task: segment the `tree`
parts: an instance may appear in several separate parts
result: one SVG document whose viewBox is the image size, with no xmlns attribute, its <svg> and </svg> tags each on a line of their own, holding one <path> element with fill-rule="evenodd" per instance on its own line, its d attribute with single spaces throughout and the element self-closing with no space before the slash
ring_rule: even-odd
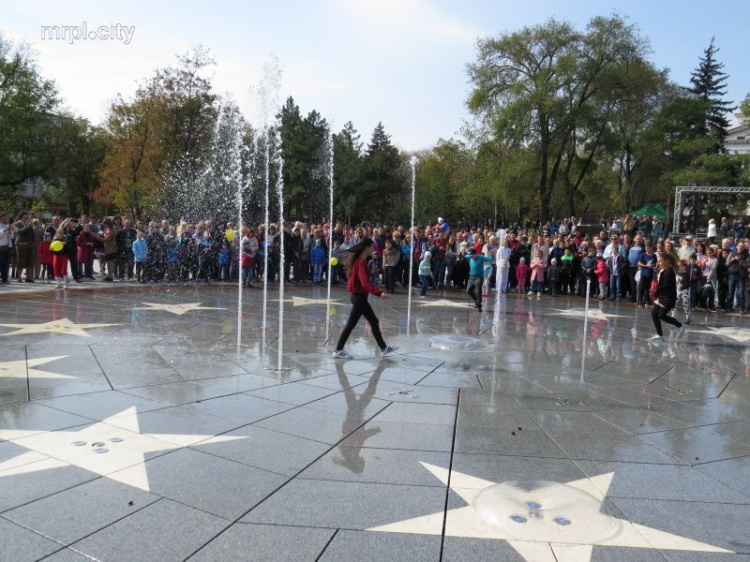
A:
<svg viewBox="0 0 750 562">
<path fill-rule="evenodd" d="M 54 164 L 55 154 L 54 138 L 60 123 L 56 114 L 59 104 L 56 87 L 53 82 L 42 77 L 38 71 L 27 46 L 17 46 L 0 35 L 0 187 L 10 199 L 24 182 L 38 178 L 47 179 Z"/>
<path fill-rule="evenodd" d="M 328 215 L 328 171 L 329 131 L 328 124 L 317 111 L 311 111 L 304 120 L 293 98 L 289 97 L 281 112 L 281 126 L 280 130 L 282 151 L 284 158 L 284 171 L 285 201 L 288 205 L 289 212 L 299 217 L 306 217 L 311 221 Z"/>
<path fill-rule="evenodd" d="M 732 102 L 724 100 L 726 93 L 726 83 L 729 77 L 723 70 L 724 65 L 715 60 L 715 56 L 719 49 L 714 45 L 715 38 L 712 38 L 709 47 L 704 50 L 704 56 L 700 58 L 699 66 L 691 75 L 689 91 L 705 103 L 705 120 L 700 130 L 700 136 L 705 137 L 710 136 L 714 138 L 713 152 L 723 152 L 728 129 L 730 124 L 726 114 L 733 110 Z"/>
<path fill-rule="evenodd" d="M 393 146 L 382 124 L 378 123 L 373 133 L 365 154 L 363 164 L 363 178 L 360 203 L 354 216 L 355 220 L 377 220 L 384 222 L 404 217 L 405 213 L 393 202 L 404 193 L 406 183 L 402 168 L 402 162 L 397 148 Z"/>
<path fill-rule="evenodd" d="M 469 102 L 470 109 L 484 120 L 492 123 L 496 138 L 505 145 L 531 148 L 538 154 L 537 179 L 541 221 L 547 221 L 551 217 L 553 193 L 560 179 L 570 172 L 581 154 L 580 169 L 572 185 L 580 185 L 603 142 L 604 127 L 627 92 L 619 76 L 623 70 L 644 58 L 648 46 L 635 27 L 616 16 L 611 18 L 598 17 L 591 20 L 585 33 L 578 32 L 571 25 L 554 20 L 497 38 L 481 39 L 478 46 L 478 60 L 469 66 L 469 74 L 474 86 Z"/>
<path fill-rule="evenodd" d="M 120 209 L 129 211 L 132 216 L 140 218 L 155 207 L 158 202 L 162 182 L 161 175 L 164 162 L 163 141 L 163 109 L 156 80 L 152 79 L 139 87 L 132 102 L 127 102 L 119 95 L 110 108 L 105 127 L 106 133 L 106 155 L 101 173 L 102 181 L 95 194 L 96 200 L 105 205 L 113 204 Z"/>
<path fill-rule="evenodd" d="M 118 96 L 109 109 L 105 129 L 107 133 L 107 151 L 102 172 L 102 182 L 96 196 L 100 202 L 114 205 L 138 217 L 157 211 L 177 219 L 186 206 L 194 206 L 194 202 L 185 200 L 212 188 L 201 183 L 208 175 L 218 111 L 210 80 L 202 76 L 213 63 L 206 49 L 194 47 L 191 51 L 178 57 L 177 66 L 158 70 L 138 88 L 133 99 L 129 101 Z"/>
<path fill-rule="evenodd" d="M 351 223 L 351 218 L 355 214 L 359 204 L 361 203 L 359 193 L 361 187 L 363 171 L 360 136 L 350 120 L 338 134 L 333 135 L 334 167 L 334 217 L 345 217 L 347 222 Z"/>
<path fill-rule="evenodd" d="M 58 156 L 52 174 L 55 183 L 59 184 L 71 216 L 91 213 L 95 190 L 99 187 L 100 179 L 99 172 L 105 158 L 105 139 L 103 130 L 97 127 L 92 127 L 88 120 L 71 116 L 66 116 L 61 119 L 60 133 L 57 140 Z"/>
</svg>

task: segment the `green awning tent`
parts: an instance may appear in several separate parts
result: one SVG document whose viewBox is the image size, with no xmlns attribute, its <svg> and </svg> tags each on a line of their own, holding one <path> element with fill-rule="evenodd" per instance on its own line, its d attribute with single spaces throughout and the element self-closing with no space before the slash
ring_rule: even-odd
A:
<svg viewBox="0 0 750 562">
<path fill-rule="evenodd" d="M 662 220 L 666 220 L 667 216 L 666 210 L 659 204 L 648 204 L 637 210 L 630 213 L 633 216 L 640 217 L 647 216 L 652 217 L 657 216 Z"/>
</svg>

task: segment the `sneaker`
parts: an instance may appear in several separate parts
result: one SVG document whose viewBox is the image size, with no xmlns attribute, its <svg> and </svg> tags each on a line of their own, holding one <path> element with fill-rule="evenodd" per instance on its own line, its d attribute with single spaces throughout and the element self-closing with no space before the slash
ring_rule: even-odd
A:
<svg viewBox="0 0 750 562">
<path fill-rule="evenodd" d="M 654 335 L 649 338 L 648 339 L 647 341 L 657 342 L 663 340 L 663 336 L 658 335 Z"/>
<path fill-rule="evenodd" d="M 678 335 L 678 337 L 682 337 L 685 333 L 687 329 L 687 327 L 686 323 L 682 323 L 684 324 L 679 328 L 677 333 Z"/>
<path fill-rule="evenodd" d="M 343 350 L 334 351 L 332 355 L 333 358 L 346 360 L 353 359 L 353 356 L 348 353 L 345 350 L 341 349 Z"/>
<path fill-rule="evenodd" d="M 529 295 L 527 296 L 532 296 L 534 293 L 531 291 L 530 290 L 527 294 Z"/>
<path fill-rule="evenodd" d="M 538 300 L 541 296 L 543 294 L 540 292 L 538 292 L 536 296 L 537 296 Z"/>
<path fill-rule="evenodd" d="M 383 349 L 381 351 L 382 356 L 388 356 L 394 353 L 398 350 L 398 346 L 389 345 L 385 345 L 387 346 Z"/>
</svg>

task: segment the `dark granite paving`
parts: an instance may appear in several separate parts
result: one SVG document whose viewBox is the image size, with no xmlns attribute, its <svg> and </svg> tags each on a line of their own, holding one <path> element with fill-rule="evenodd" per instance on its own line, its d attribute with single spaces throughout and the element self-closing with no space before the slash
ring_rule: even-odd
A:
<svg viewBox="0 0 750 562">
<path fill-rule="evenodd" d="M 409 327 L 406 295 L 372 301 L 387 341 L 400 347 L 396 355 L 382 358 L 364 321 L 346 347 L 355 360 L 335 361 L 330 353 L 349 312 L 346 295 L 335 289 L 328 327 L 324 288 L 288 287 L 280 339 L 277 289 L 269 289 L 267 328 L 262 330 L 262 290 L 245 290 L 240 311 L 236 287 L 115 287 L 62 292 L 43 287 L 0 294 L 0 561 L 161 560 L 404 561 L 750 561 L 750 323 L 744 318 L 698 313 L 684 335 L 665 327 L 667 338 L 656 346 L 646 341 L 653 333 L 649 312 L 624 303 L 594 303 L 584 332 L 583 299 L 507 297 L 488 299 L 483 315 L 469 309 L 462 293 L 450 292 L 414 300 Z"/>
</svg>

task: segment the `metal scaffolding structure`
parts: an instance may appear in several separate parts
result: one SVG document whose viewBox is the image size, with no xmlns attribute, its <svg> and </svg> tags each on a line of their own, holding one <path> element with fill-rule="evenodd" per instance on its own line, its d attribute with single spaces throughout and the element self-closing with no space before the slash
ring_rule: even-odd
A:
<svg viewBox="0 0 750 562">
<path fill-rule="evenodd" d="M 705 186 L 676 186 L 672 229 L 675 233 L 679 231 L 679 227 L 684 209 L 682 194 L 690 193 L 712 194 L 715 193 L 746 194 L 750 194 L 750 187 Z"/>
</svg>

